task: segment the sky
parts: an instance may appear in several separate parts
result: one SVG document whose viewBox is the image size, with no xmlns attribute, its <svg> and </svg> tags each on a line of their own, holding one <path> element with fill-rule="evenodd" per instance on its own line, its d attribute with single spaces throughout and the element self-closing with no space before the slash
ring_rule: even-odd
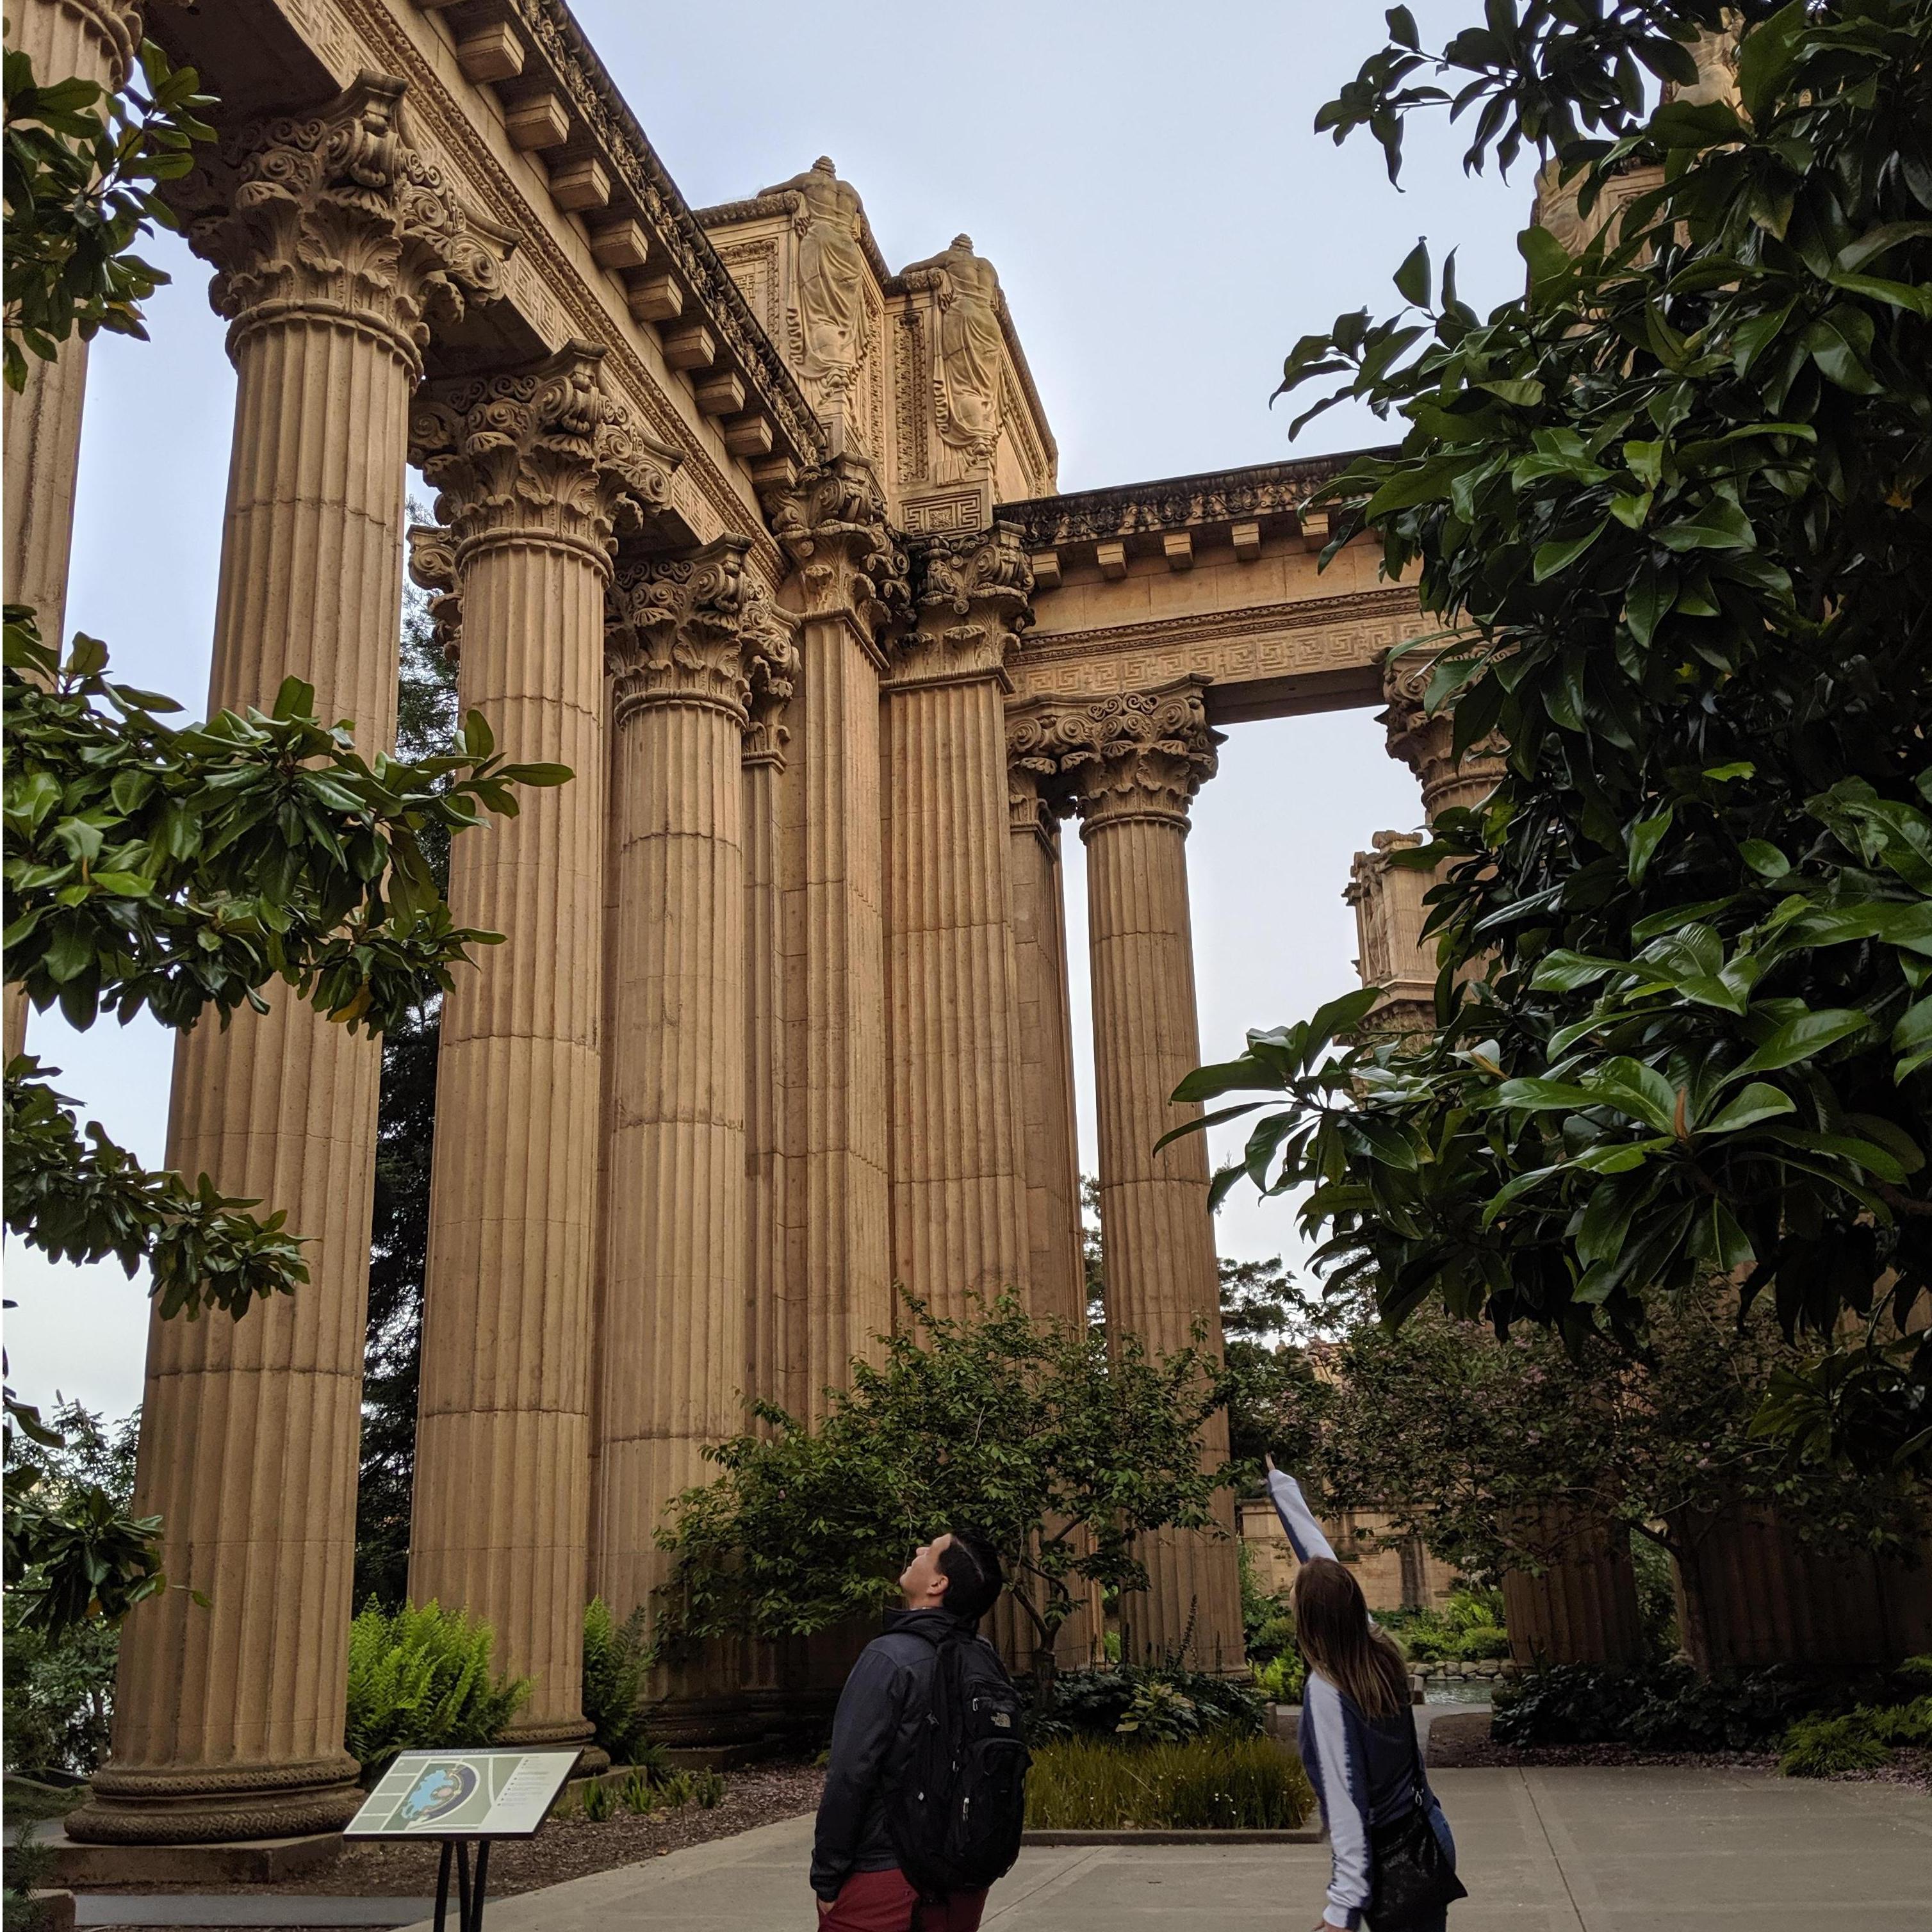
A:
<svg viewBox="0 0 1932 1932">
<path fill-rule="evenodd" d="M 1400 194 L 1366 136 L 1338 147 L 1311 131 L 1316 112 L 1382 41 L 1380 8 L 1350 0 L 1035 0 L 956 10 L 854 0 L 710 0 L 702 8 L 574 0 L 575 12 L 692 206 L 742 197 L 830 155 L 857 189 L 890 266 L 932 255 L 963 230 L 998 268 L 1060 451 L 1060 487 L 1070 490 L 1358 447 L 1389 434 L 1364 410 L 1336 408 L 1290 446 L 1288 408 L 1268 406 L 1283 356 L 1298 338 L 1352 309 L 1394 310 L 1391 274 L 1420 235 L 1439 259 L 1455 247 L 1465 298 L 1485 308 L 1520 286 L 1514 236 L 1528 218 L 1528 180 L 1465 177 L 1451 130 L 1413 128 Z M 1202 1053 L 1210 1060 L 1238 1054 L 1246 1029 L 1288 1023 L 1355 982 L 1354 918 L 1340 898 L 1353 852 L 1420 819 L 1418 792 L 1366 710 L 1235 726 L 1195 808 L 1189 857 Z M 199 706 L 206 691 L 234 386 L 201 266 L 165 236 L 144 251 L 176 278 L 150 304 L 148 344 L 104 338 L 93 352 L 82 446 L 68 624 L 108 640 L 118 674 Z M 10 1381 L 30 1400 L 61 1392 L 117 1416 L 140 1399 L 146 1292 L 113 1268 L 56 1268 L 11 1244 L 6 1256 Z M 28 1048 L 64 1070 L 61 1087 L 146 1160 L 162 1160 L 172 1042 L 148 1022 L 76 1035 L 37 1015 Z M 1083 1167 L 1095 1169 L 1083 854 L 1070 828 L 1066 867 Z M 1216 1227 L 1221 1252 L 1243 1259 L 1301 1254 L 1291 1207 L 1238 1190 Z M 1420 0 L 1423 33 L 1470 14 L 1469 0 Z M 1238 1127 L 1210 1139 L 1217 1161 L 1239 1144 Z"/>
</svg>

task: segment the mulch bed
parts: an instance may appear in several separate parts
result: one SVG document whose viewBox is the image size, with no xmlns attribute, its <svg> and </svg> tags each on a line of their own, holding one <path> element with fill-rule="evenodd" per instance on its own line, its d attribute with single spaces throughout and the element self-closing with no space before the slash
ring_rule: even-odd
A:
<svg viewBox="0 0 1932 1932">
<path fill-rule="evenodd" d="M 1676 1752 L 1645 1750 L 1617 1744 L 1528 1746 L 1502 1745 L 1490 1741 L 1489 1714 L 1484 1712 L 1436 1719 L 1430 1730 L 1426 1762 L 1430 1768 L 1609 1767 L 1645 1766 L 1719 1768 L 1774 1774 L 1779 1754 L 1772 1751 Z M 1882 1783 L 1932 1792 L 1932 1751 L 1899 1750 L 1889 1765 L 1875 1770 L 1838 1774 L 1832 1781 Z"/>
<path fill-rule="evenodd" d="M 674 1810 L 640 1815 L 620 1809 L 601 1823 L 575 1817 L 551 1820 L 532 1839 L 496 1840 L 492 1846 L 488 1874 L 488 1893 L 492 1898 L 520 1893 L 659 1856 L 816 1809 L 824 1781 L 824 1770 L 806 1764 L 766 1764 L 725 1773 L 726 1796 L 709 1810 L 691 1802 Z M 278 1895 L 431 1897 L 435 1890 L 440 1852 L 436 1844 L 350 1843 L 333 1864 L 273 1886 L 191 1884 L 88 1887 L 88 1890 L 140 1893 L 245 1894 L 271 1889 Z"/>
</svg>

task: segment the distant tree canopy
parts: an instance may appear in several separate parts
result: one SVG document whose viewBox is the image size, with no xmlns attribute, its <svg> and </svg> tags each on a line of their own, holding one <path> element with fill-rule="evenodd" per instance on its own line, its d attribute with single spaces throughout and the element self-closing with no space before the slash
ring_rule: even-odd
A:
<svg viewBox="0 0 1932 1932">
<path fill-rule="evenodd" d="M 1308 416 L 1346 395 L 1402 421 L 1400 449 L 1360 459 L 1322 493 L 1338 512 L 1336 543 L 1366 531 L 1435 622 L 1431 706 L 1453 712 L 1456 745 L 1498 741 L 1504 775 L 1483 807 L 1444 812 L 1414 862 L 1432 869 L 1440 1034 L 1433 1042 L 1334 1046 L 1362 1016 L 1355 995 L 1300 1027 L 1253 1034 L 1240 1060 L 1192 1076 L 1178 1098 L 1260 1094 L 1213 1118 L 1259 1110 L 1244 1162 L 1215 1184 L 1308 1189 L 1300 1216 L 1334 1287 L 1370 1288 L 1391 1322 L 1432 1300 L 1452 1316 L 1552 1328 L 1581 1353 L 1598 1334 L 1635 1350 L 1706 1282 L 1729 1280 L 1741 1346 L 1759 1308 L 1822 1345 L 1771 1382 L 1757 1422 L 1802 1457 L 1844 1459 L 1872 1473 L 1932 1470 L 1932 0 L 1828 0 L 1786 5 L 1490 0 L 1481 20 L 1430 51 L 1406 8 L 1388 12 L 1389 42 L 1320 117 L 1338 138 L 1366 128 L 1397 170 L 1408 117 L 1447 105 L 1473 122 L 1467 165 L 1549 155 L 1596 233 L 1573 255 L 1541 228 L 1522 232 L 1526 293 L 1480 317 L 1420 245 L 1397 272 L 1398 316 L 1346 315 L 1287 358 L 1282 388 L 1335 379 Z M 1735 28 L 1735 99 L 1700 80 L 1694 41 Z"/>
</svg>

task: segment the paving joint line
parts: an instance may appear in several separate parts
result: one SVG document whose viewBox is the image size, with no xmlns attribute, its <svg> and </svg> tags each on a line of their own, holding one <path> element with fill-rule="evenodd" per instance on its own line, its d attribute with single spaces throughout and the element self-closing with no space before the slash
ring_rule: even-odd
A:
<svg viewBox="0 0 1932 1932">
<path fill-rule="evenodd" d="M 1570 1875 L 1552 1840 L 1527 1771 L 1519 1768 L 1515 1773 L 1520 1780 L 1554 1867 L 1558 1872 L 1579 1932 L 1591 1932 L 1572 1889 Z"/>
</svg>

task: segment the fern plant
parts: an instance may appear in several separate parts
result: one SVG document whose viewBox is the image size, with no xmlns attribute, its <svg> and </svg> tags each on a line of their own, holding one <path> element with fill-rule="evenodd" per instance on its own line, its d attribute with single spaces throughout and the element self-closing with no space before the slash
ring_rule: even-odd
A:
<svg viewBox="0 0 1932 1932">
<path fill-rule="evenodd" d="M 584 1626 L 583 1710 L 593 1728 L 596 1741 L 616 1765 L 637 1763 L 644 1745 L 646 1727 L 644 1710 L 653 1653 L 646 1630 L 646 1611 L 641 1604 L 620 1623 L 602 1597 L 593 1598 L 585 1610 Z"/>
<path fill-rule="evenodd" d="M 406 1604 L 390 1613 L 373 1599 L 352 1621 L 350 1633 L 346 1729 L 346 1748 L 362 1762 L 364 1783 L 370 1784 L 400 1751 L 410 1748 L 475 1748 L 496 1742 L 530 1694 L 530 1680 L 499 1676 L 490 1670 L 494 1634 L 488 1623 L 430 1604 L 418 1609 Z"/>
</svg>

